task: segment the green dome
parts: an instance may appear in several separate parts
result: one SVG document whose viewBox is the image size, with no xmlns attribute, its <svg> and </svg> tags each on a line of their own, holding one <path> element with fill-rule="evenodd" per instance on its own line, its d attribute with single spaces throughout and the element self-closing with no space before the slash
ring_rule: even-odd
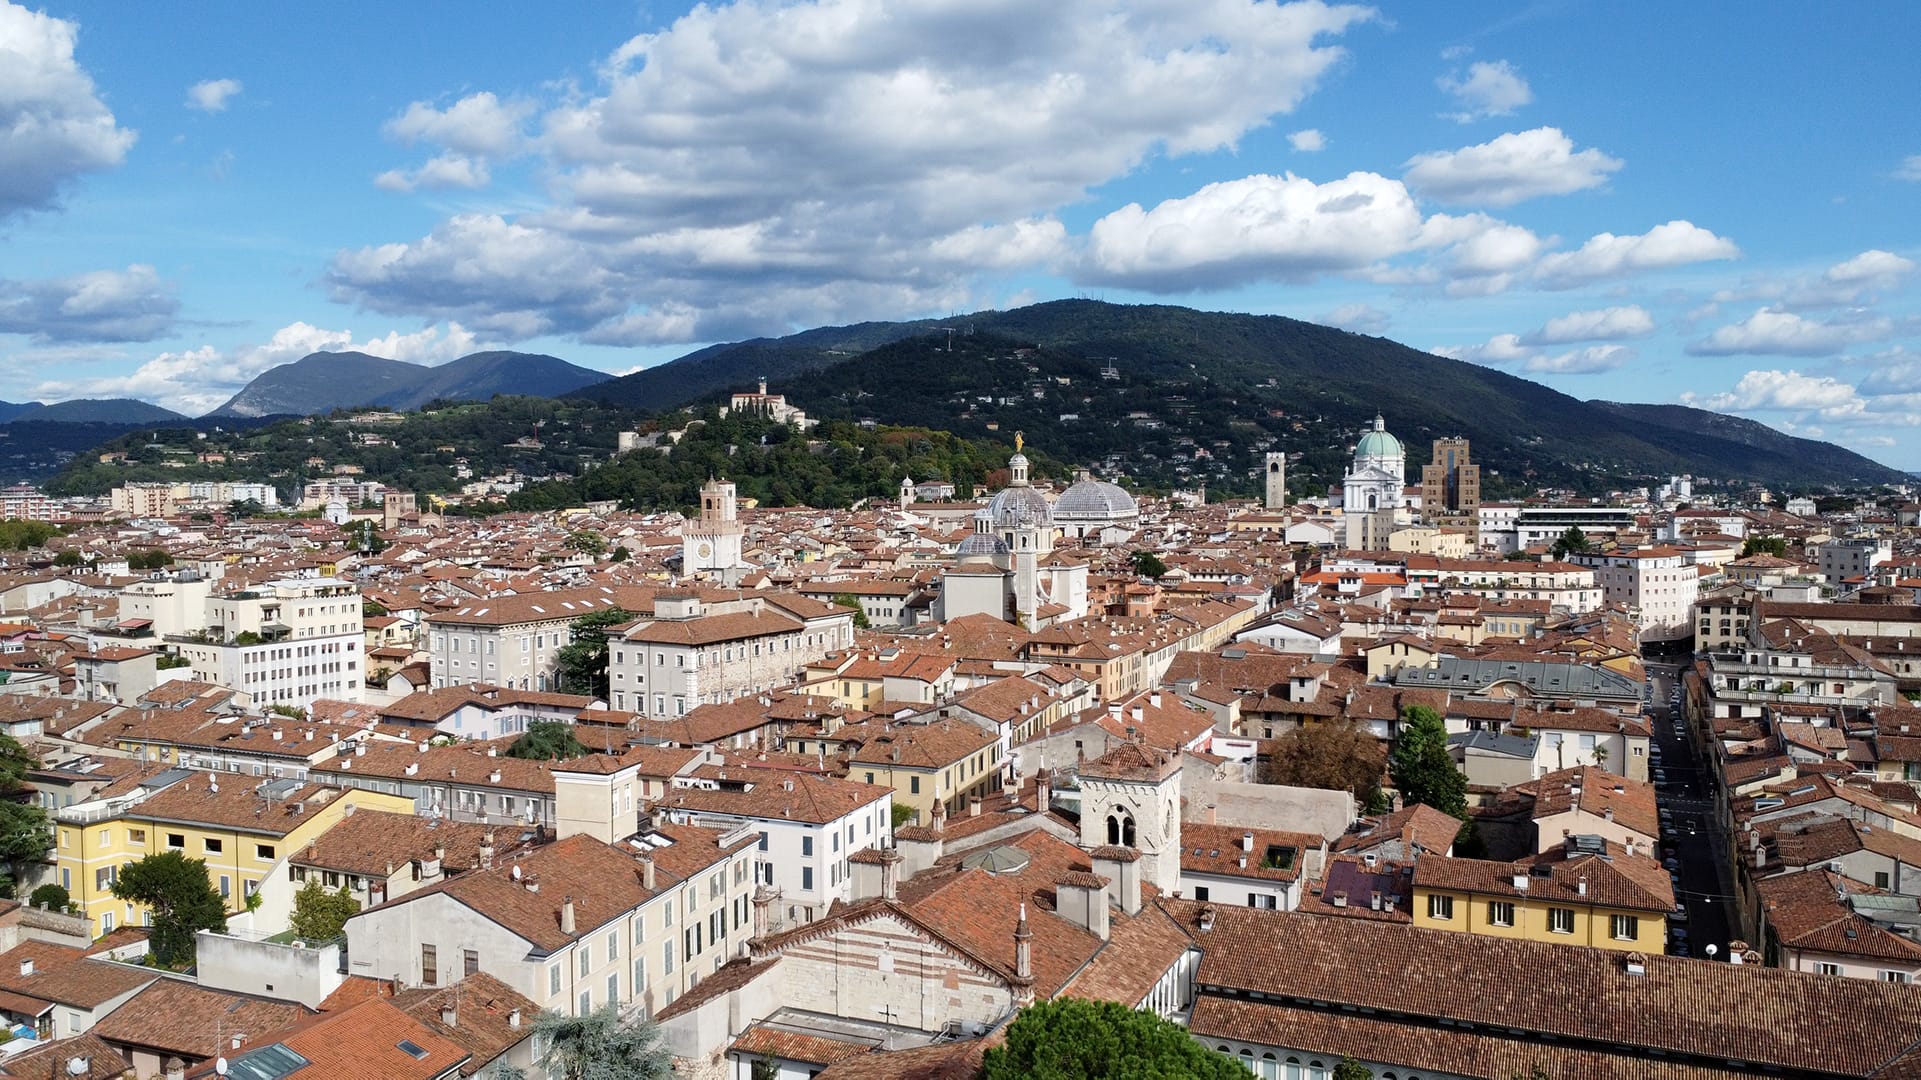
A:
<svg viewBox="0 0 1921 1080">
<path fill-rule="evenodd" d="M 1369 430 L 1358 442 L 1355 452 L 1356 458 L 1404 457 L 1404 448 L 1396 437 L 1382 430 Z"/>
</svg>

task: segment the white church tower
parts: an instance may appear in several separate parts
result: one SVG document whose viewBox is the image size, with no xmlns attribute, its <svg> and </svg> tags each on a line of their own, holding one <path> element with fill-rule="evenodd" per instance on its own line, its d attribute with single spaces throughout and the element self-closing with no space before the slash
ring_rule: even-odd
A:
<svg viewBox="0 0 1921 1080">
<path fill-rule="evenodd" d="M 1385 547 L 1387 535 L 1395 525 L 1406 519 L 1406 468 L 1404 447 L 1396 437 L 1386 432 L 1383 418 L 1377 415 L 1370 430 L 1366 431 L 1356 445 L 1352 465 L 1344 476 L 1342 509 L 1345 526 L 1344 547 L 1353 550 L 1378 550 Z"/>
<path fill-rule="evenodd" d="M 1265 474 L 1264 507 L 1268 509 L 1280 509 L 1289 505 L 1287 497 L 1285 470 L 1285 452 L 1268 452 L 1265 456 Z"/>
<path fill-rule="evenodd" d="M 735 483 L 720 479 L 710 479 L 701 489 L 701 510 L 698 518 L 684 523 L 682 530 L 683 575 L 709 577 L 729 586 L 737 585 L 743 568 L 743 533 L 737 517 L 737 497 Z"/>
</svg>

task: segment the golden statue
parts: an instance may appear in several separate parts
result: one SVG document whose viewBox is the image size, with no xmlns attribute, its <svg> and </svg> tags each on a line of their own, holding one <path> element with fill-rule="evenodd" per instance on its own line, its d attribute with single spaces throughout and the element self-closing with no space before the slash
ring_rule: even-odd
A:
<svg viewBox="0 0 1921 1080">
<path fill-rule="evenodd" d="M 1023 453 L 1024 439 L 1024 433 L 1017 431 L 1014 438 L 1016 453 Z"/>
</svg>

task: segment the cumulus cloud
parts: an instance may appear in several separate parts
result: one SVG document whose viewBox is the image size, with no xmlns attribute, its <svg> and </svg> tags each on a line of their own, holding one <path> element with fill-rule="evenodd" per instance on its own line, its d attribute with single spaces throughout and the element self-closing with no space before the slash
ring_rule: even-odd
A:
<svg viewBox="0 0 1921 1080">
<path fill-rule="evenodd" d="M 485 161 L 454 153 L 438 155 L 415 170 L 390 170 L 377 175 L 373 183 L 383 190 L 404 193 L 422 189 L 440 190 L 449 189 L 475 189 L 486 186 L 490 180 L 490 170 Z"/>
<path fill-rule="evenodd" d="M 1763 307 L 1741 322 L 1721 326 L 1704 338 L 1689 344 L 1686 351 L 1690 354 L 1712 356 L 1746 354 L 1810 357 L 1831 356 L 1858 342 L 1884 338 L 1892 331 L 1892 321 L 1885 318 L 1866 316 L 1819 322 L 1785 310 Z"/>
<path fill-rule="evenodd" d="M 1858 285 L 1872 287 L 1888 287 L 1914 270 L 1916 264 L 1911 260 L 1883 250 L 1871 249 L 1829 268 L 1823 276 L 1827 282 L 1845 286 Z"/>
<path fill-rule="evenodd" d="M 122 271 L 99 271 L 59 278 L 15 280 L 0 279 L 0 333 L 25 335 L 37 342 L 132 342 L 153 340 L 172 328 L 179 305 L 171 284 L 162 281 L 152 266 L 135 264 Z"/>
<path fill-rule="evenodd" d="M 437 144 L 462 155 L 501 157 L 515 152 L 521 144 L 524 124 L 533 111 L 533 105 L 525 102 L 503 102 L 492 92 L 480 92 L 461 98 L 443 110 L 418 100 L 383 126 L 383 132 L 390 138 L 407 145 L 423 142 Z"/>
<path fill-rule="evenodd" d="M 241 93 L 243 87 L 240 81 L 229 78 L 199 81 L 188 88 L 186 102 L 189 108 L 211 113 L 224 111 L 232 99 Z"/>
<path fill-rule="evenodd" d="M 54 207 L 62 189 L 81 174 L 117 166 L 136 139 L 135 132 L 120 127 L 97 93 L 91 77 L 75 62 L 76 24 L 0 0 L 0 95 L 0 220 L 19 212 Z"/>
<path fill-rule="evenodd" d="M 1551 319 L 1542 327 L 1524 337 L 1530 345 L 1546 345 L 1593 341 L 1605 341 L 1646 336 L 1654 332 L 1655 324 L 1650 314 L 1637 304 L 1595 310 L 1579 311 Z"/>
<path fill-rule="evenodd" d="M 1776 411 L 1811 413 L 1827 420 L 1857 419 L 1866 411 L 1865 403 L 1853 385 L 1827 376 L 1809 376 L 1795 370 L 1749 370 L 1730 391 L 1703 397 L 1690 393 L 1680 395 L 1685 403 L 1723 412 Z"/>
<path fill-rule="evenodd" d="M 475 335 L 458 324 L 428 327 L 413 333 L 390 332 L 383 336 L 356 342 L 352 331 L 323 329 L 300 321 L 277 330 L 266 343 L 223 350 L 207 344 L 192 350 L 162 352 L 126 375 L 43 382 L 32 390 L 33 397 L 50 401 L 82 397 L 135 397 L 194 416 L 217 408 L 254 378 L 268 370 L 315 352 L 355 351 L 422 364 L 441 363 L 485 347 Z"/>
<path fill-rule="evenodd" d="M 1479 61 L 1469 66 L 1465 75 L 1455 69 L 1437 79 L 1436 84 L 1444 92 L 1455 99 L 1462 110 L 1447 115 L 1461 123 L 1499 115 L 1508 115 L 1533 100 L 1531 89 L 1523 76 L 1507 60 Z"/>
<path fill-rule="evenodd" d="M 1548 255 L 1538 263 L 1536 278 L 1546 288 L 1570 288 L 1648 270 L 1669 268 L 1706 261 L 1734 259 L 1740 255 L 1739 248 L 1731 241 L 1682 219 L 1651 228 L 1646 234 L 1621 236 L 1610 233 L 1597 234 L 1575 251 Z"/>
<path fill-rule="evenodd" d="M 1391 320 L 1388 313 L 1365 303 L 1360 302 L 1343 305 L 1316 317 L 1315 322 L 1361 334 L 1378 335 L 1388 330 Z"/>
<path fill-rule="evenodd" d="M 445 109 L 417 102 L 388 125 L 388 135 L 487 159 L 517 145 L 541 154 L 552 175 L 556 207 L 487 225 L 450 221 L 414 242 L 339 253 L 327 277 L 335 296 L 374 310 L 453 319 L 505 334 L 508 328 L 622 336 L 710 334 L 720 318 L 758 320 L 750 332 L 777 331 L 788 314 L 808 322 L 889 314 L 967 295 L 973 275 L 998 263 L 966 264 L 962 254 L 1005 260 L 981 241 L 1007 237 L 1037 260 L 1054 259 L 1052 215 L 1150 159 L 1232 149 L 1245 134 L 1294 109 L 1344 53 L 1326 40 L 1373 16 L 1366 7 L 1222 0 L 1115 8 L 1102 0 L 1072 0 L 1037 6 L 1004 0 L 959 7 L 746 1 L 696 7 L 666 29 L 629 40 L 602 65 L 599 85 L 526 122 L 533 141 L 513 143 L 522 126 L 480 122 L 511 106 L 470 96 Z M 535 268 L 499 244 L 515 229 L 517 241 L 562 257 L 561 270 Z M 591 268 L 578 289 L 563 274 L 574 265 Z M 447 258 L 458 237 L 476 262 Z M 675 312 L 702 311 L 698 325 Z M 387 184 L 416 183 L 403 171 Z"/>
<path fill-rule="evenodd" d="M 1305 129 L 1288 134 L 1288 141 L 1293 149 L 1300 152 L 1317 152 L 1323 150 L 1326 145 L 1326 140 L 1322 132 L 1317 129 Z"/>
<path fill-rule="evenodd" d="M 1485 365 L 1505 364 L 1518 362 L 1530 359 L 1537 355 L 1536 350 L 1523 345 L 1519 335 L 1506 333 L 1494 335 L 1486 344 L 1477 345 L 1436 347 L 1430 351 L 1439 356 Z"/>
<path fill-rule="evenodd" d="M 1406 183 L 1421 195 L 1444 203 L 1506 206 L 1540 196 L 1565 194 L 1605 184 L 1608 175 L 1624 164 L 1597 149 L 1575 151 L 1573 141 L 1558 128 L 1543 127 L 1523 132 L 1504 134 L 1489 142 L 1452 151 L 1441 151 L 1419 154 L 1407 163 Z"/>
<path fill-rule="evenodd" d="M 1635 358 L 1637 351 L 1629 346 L 1612 344 L 1588 347 L 1556 355 L 1534 355 L 1522 363 L 1523 370 L 1531 373 L 1552 374 L 1591 374 L 1615 370 Z"/>
</svg>

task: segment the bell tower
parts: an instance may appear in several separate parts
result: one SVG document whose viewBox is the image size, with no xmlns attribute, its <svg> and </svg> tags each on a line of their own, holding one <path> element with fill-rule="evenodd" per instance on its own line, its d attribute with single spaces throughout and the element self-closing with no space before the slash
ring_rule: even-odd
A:
<svg viewBox="0 0 1921 1080">
<path fill-rule="evenodd" d="M 728 587 L 737 584 L 742 568 L 743 535 L 737 516 L 737 494 L 734 482 L 715 478 L 703 485 L 700 491 L 701 504 L 699 518 L 683 523 L 682 535 L 683 575 L 715 578 Z"/>
<path fill-rule="evenodd" d="M 1268 452 L 1265 456 L 1264 508 L 1269 509 L 1279 509 L 1288 506 L 1285 471 L 1285 452 Z"/>
<path fill-rule="evenodd" d="M 1142 878 L 1168 895 L 1179 888 L 1181 839 L 1180 835 L 1181 757 L 1150 746 L 1135 736 L 1114 744 L 1108 752 L 1080 767 L 1081 801 L 1080 846 L 1093 852 L 1104 847 L 1123 847 L 1138 853 Z"/>
</svg>

